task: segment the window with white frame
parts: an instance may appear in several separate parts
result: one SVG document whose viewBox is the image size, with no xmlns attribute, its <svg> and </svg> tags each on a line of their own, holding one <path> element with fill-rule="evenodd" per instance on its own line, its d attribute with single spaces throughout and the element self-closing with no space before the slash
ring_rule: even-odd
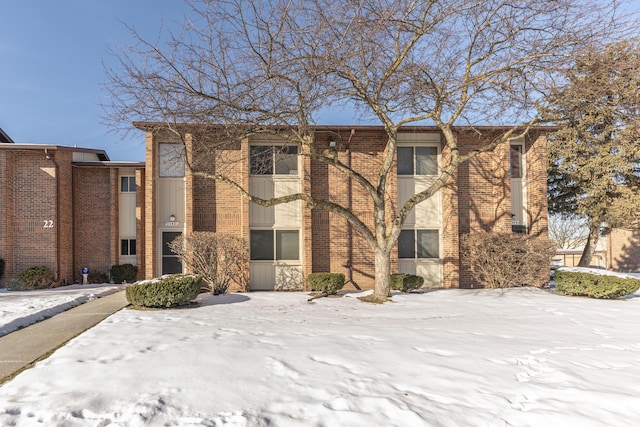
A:
<svg viewBox="0 0 640 427">
<path fill-rule="evenodd" d="M 274 145 L 254 145 L 250 147 L 250 171 L 251 175 L 298 175 L 298 147 L 294 146 Z"/>
<path fill-rule="evenodd" d="M 436 229 L 407 229 L 401 231 L 398 241 L 398 258 L 403 259 L 430 258 L 440 258 L 439 247 L 439 231 Z"/>
<path fill-rule="evenodd" d="M 300 255 L 299 230 L 273 230 L 250 230 L 250 259 L 254 261 L 263 261 L 286 260 L 296 261 L 300 259 Z"/>
<path fill-rule="evenodd" d="M 523 166 L 522 162 L 523 154 L 523 145 L 519 144 L 511 144 L 510 147 L 510 178 L 523 178 Z"/>
<path fill-rule="evenodd" d="M 406 176 L 425 175 L 438 175 L 438 148 L 434 146 L 401 146 L 397 148 L 397 174 Z"/>
<path fill-rule="evenodd" d="M 123 192 L 136 192 L 136 181 L 135 176 L 121 176 L 120 179 L 120 191 Z"/>
<path fill-rule="evenodd" d="M 163 143 L 159 143 L 159 177 L 181 177 L 185 176 L 185 152 L 183 144 Z"/>
<path fill-rule="evenodd" d="M 121 256 L 125 256 L 136 255 L 136 239 L 121 239 L 121 249 L 120 254 Z"/>
</svg>

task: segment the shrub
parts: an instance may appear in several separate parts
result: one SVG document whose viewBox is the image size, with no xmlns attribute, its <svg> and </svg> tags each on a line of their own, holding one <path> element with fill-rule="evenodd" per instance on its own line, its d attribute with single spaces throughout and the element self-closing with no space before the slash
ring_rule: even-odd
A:
<svg viewBox="0 0 640 427">
<path fill-rule="evenodd" d="M 26 270 L 7 284 L 7 288 L 11 290 L 27 290 L 42 289 L 50 287 L 53 283 L 53 274 L 49 268 L 45 266 L 34 266 Z"/>
<path fill-rule="evenodd" d="M 195 299 L 199 293 L 202 282 L 202 278 L 194 275 L 172 274 L 174 275 L 166 275 L 159 278 L 137 282 L 126 287 L 126 296 L 130 304 L 146 307 L 161 308 L 185 305 L 189 303 Z"/>
<path fill-rule="evenodd" d="M 110 272 L 111 278 L 114 283 L 125 283 L 123 282 L 131 283 L 135 282 L 137 277 L 138 270 L 137 266 L 130 264 L 123 264 L 119 265 L 115 265 L 111 267 Z"/>
<path fill-rule="evenodd" d="M 567 295 L 584 296 L 593 298 L 610 299 L 620 298 L 631 294 L 637 291 L 640 287 L 640 280 L 633 278 L 626 278 L 609 275 L 602 275 L 579 272 L 572 272 L 560 270 L 556 270 L 554 274 L 554 280 L 556 284 L 556 292 Z"/>
<path fill-rule="evenodd" d="M 312 291 L 330 294 L 336 294 L 338 290 L 342 289 L 345 283 L 345 278 L 344 274 L 338 273 L 311 273 L 308 277 L 309 284 Z"/>
<path fill-rule="evenodd" d="M 390 286 L 392 290 L 396 290 L 404 292 L 409 292 L 421 288 L 424 283 L 424 278 L 420 276 L 405 274 L 392 274 L 390 280 Z"/>
<path fill-rule="evenodd" d="M 550 265 L 555 252 L 555 245 L 546 238 L 534 237 L 517 233 L 494 233 L 480 232 L 463 236 L 462 243 L 463 262 L 467 262 L 473 277 L 482 285 L 489 288 L 504 288 L 518 286 L 531 286 L 542 287 L 548 282 Z"/>
<path fill-rule="evenodd" d="M 5 262 L 4 260 L 0 258 L 0 277 L 1 279 L 4 273 L 5 267 Z"/>
<path fill-rule="evenodd" d="M 232 282 L 236 282 L 243 291 L 248 290 L 249 276 L 249 254 L 248 245 L 245 239 L 230 234 L 209 232 L 195 232 L 177 237 L 168 247 L 177 255 L 188 270 L 202 277 L 205 291 L 210 292 L 216 295 L 226 293 Z"/>
<path fill-rule="evenodd" d="M 97 271 L 92 271 L 88 273 L 88 277 L 87 280 L 89 284 L 95 284 L 108 283 L 109 281 L 108 276 L 105 272 Z"/>
</svg>

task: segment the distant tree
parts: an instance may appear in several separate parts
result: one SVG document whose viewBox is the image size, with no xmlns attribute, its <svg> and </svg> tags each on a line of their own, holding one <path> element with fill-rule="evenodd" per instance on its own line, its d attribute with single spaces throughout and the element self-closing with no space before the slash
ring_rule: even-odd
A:
<svg viewBox="0 0 640 427">
<path fill-rule="evenodd" d="M 600 43 L 626 24 L 617 12 L 618 2 L 594 0 L 462 0 L 451 2 L 428 0 L 220 0 L 188 2 L 194 7 L 181 32 L 169 34 L 167 44 L 149 42 L 132 30 L 137 45 L 117 53 L 121 68 L 106 70 L 108 91 L 107 120 L 117 129 L 134 121 L 157 122 L 180 138 L 185 133 L 178 123 L 219 124 L 212 150 L 260 134 L 276 135 L 299 149 L 298 153 L 334 168 L 352 181 L 370 200 L 372 225 L 347 206 L 302 192 L 269 199 L 259 198 L 221 169 L 212 174 L 191 164 L 193 175 L 228 183 L 252 202 L 266 207 L 301 199 L 315 209 L 327 210 L 345 219 L 370 247 L 375 259 L 375 288 L 370 300 L 385 301 L 390 294 L 391 256 L 406 218 L 415 206 L 437 193 L 453 176 L 459 165 L 475 156 L 523 135 L 538 119 L 533 107 L 541 89 L 548 87 L 563 64 L 582 46 Z M 424 123 L 435 124 L 442 132 L 444 160 L 433 183 L 398 207 L 388 198 L 390 175 L 394 165 L 399 131 L 403 126 Z M 352 107 L 363 118 L 383 126 L 388 141 L 379 161 L 363 170 L 341 161 L 335 154 L 315 143 L 314 127 L 325 110 L 333 107 Z M 515 126 L 473 150 L 459 143 L 454 126 L 469 123 Z"/>
<path fill-rule="evenodd" d="M 585 220 L 574 215 L 562 214 L 553 214 L 549 216 L 548 225 L 548 230 L 549 238 L 556 244 L 558 248 L 565 249 L 574 249 L 582 247 L 586 244 L 589 232 Z"/>
<path fill-rule="evenodd" d="M 543 116 L 561 126 L 561 130 L 549 137 L 548 150 L 549 210 L 554 213 L 574 215 L 585 219 L 588 230 L 588 236 L 579 264 L 586 267 L 590 264 L 599 236 L 608 232 L 611 228 L 628 226 L 637 217 L 640 207 L 640 92 L 640 52 L 637 39 L 610 44 L 602 49 L 589 49 L 577 57 L 575 66 L 565 72 L 567 84 L 553 89 L 546 99 L 546 106 L 542 110 Z"/>
</svg>

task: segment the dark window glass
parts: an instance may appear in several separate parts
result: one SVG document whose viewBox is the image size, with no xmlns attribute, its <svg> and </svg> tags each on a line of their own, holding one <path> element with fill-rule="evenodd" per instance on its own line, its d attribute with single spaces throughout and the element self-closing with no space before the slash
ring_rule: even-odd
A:
<svg viewBox="0 0 640 427">
<path fill-rule="evenodd" d="M 399 236 L 398 243 L 398 258 L 415 258 L 415 234 L 414 230 L 402 230 Z"/>
<path fill-rule="evenodd" d="M 273 158 L 272 147 L 268 146 L 250 146 L 250 173 L 253 175 L 269 175 L 273 174 Z"/>
<path fill-rule="evenodd" d="M 129 255 L 129 247 L 128 240 L 126 239 L 122 239 L 121 242 L 121 255 Z"/>
<path fill-rule="evenodd" d="M 439 258 L 439 234 L 438 230 L 417 230 L 417 258 Z"/>
<path fill-rule="evenodd" d="M 130 239 L 129 242 L 129 255 L 136 255 L 136 239 Z"/>
<path fill-rule="evenodd" d="M 299 235 L 297 230 L 278 230 L 276 233 L 276 260 L 299 260 Z"/>
<path fill-rule="evenodd" d="M 274 247 L 273 242 L 274 234 L 272 230 L 250 230 L 250 260 L 274 260 Z"/>
<path fill-rule="evenodd" d="M 136 191 L 136 187 L 135 176 L 124 176 L 122 177 L 121 178 L 121 192 L 134 192 Z"/>
<path fill-rule="evenodd" d="M 413 160 L 413 147 L 398 147 L 397 152 L 397 175 L 413 175 L 414 171 Z"/>
<path fill-rule="evenodd" d="M 181 262 L 177 256 L 167 256 L 162 258 L 162 274 L 173 274 L 182 273 L 182 266 Z"/>
<path fill-rule="evenodd" d="M 437 175 L 438 172 L 437 167 L 437 147 L 416 147 L 415 150 L 416 175 Z"/>
<path fill-rule="evenodd" d="M 522 178 L 522 145 L 510 145 L 510 178 Z"/>
<path fill-rule="evenodd" d="M 159 173 L 160 177 L 183 177 L 185 174 L 185 161 L 184 146 L 180 144 L 173 144 L 161 143 L 159 146 Z"/>
<path fill-rule="evenodd" d="M 169 248 L 168 244 L 170 243 L 183 233 L 180 232 L 163 232 L 162 235 L 162 255 L 165 256 L 175 256 L 175 253 Z"/>
<path fill-rule="evenodd" d="M 275 162 L 276 174 L 293 175 L 297 174 L 298 168 L 298 147 L 292 146 L 285 146 L 278 150 L 275 155 Z"/>
</svg>

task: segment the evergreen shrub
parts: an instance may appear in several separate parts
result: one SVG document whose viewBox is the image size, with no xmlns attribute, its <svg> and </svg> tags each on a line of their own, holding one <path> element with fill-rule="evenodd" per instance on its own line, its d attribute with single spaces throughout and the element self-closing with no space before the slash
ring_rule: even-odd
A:
<svg viewBox="0 0 640 427">
<path fill-rule="evenodd" d="M 122 264 L 118 265 L 111 266 L 110 272 L 111 278 L 114 283 L 125 283 L 123 282 L 131 283 L 135 282 L 137 277 L 138 270 L 137 266 L 130 264 Z"/>
<path fill-rule="evenodd" d="M 202 282 L 202 278 L 194 275 L 176 274 L 171 275 L 166 275 L 159 278 L 137 282 L 126 287 L 126 296 L 129 303 L 139 306 L 155 308 L 165 308 L 184 305 L 188 304 L 198 296 Z"/>
<path fill-rule="evenodd" d="M 99 271 L 91 271 L 88 273 L 88 277 L 87 279 L 89 284 L 96 284 L 109 283 L 109 279 L 107 274 L 105 272 Z"/>
<path fill-rule="evenodd" d="M 603 299 L 612 299 L 621 298 L 637 291 L 640 287 L 640 279 L 619 277 L 610 275 L 601 275 L 578 272 L 570 272 L 559 269 L 554 272 L 554 280 L 556 284 L 556 292 L 567 295 L 582 296 Z"/>
<path fill-rule="evenodd" d="M 31 290 L 49 288 L 54 283 L 53 274 L 49 267 L 43 266 L 35 266 L 27 269 L 7 284 L 7 288 L 11 290 Z"/>
<path fill-rule="evenodd" d="M 424 278 L 420 276 L 405 274 L 392 274 L 390 280 L 390 286 L 392 290 L 396 290 L 404 292 L 409 292 L 418 289 L 422 287 L 424 283 Z"/>
<path fill-rule="evenodd" d="M 336 294 L 341 289 L 342 289 L 345 283 L 345 276 L 341 273 L 311 273 L 308 277 L 309 284 L 312 291 L 330 294 Z"/>
<path fill-rule="evenodd" d="M 1 279 L 4 273 L 5 267 L 5 262 L 4 260 L 0 258 L 0 277 Z"/>
</svg>

